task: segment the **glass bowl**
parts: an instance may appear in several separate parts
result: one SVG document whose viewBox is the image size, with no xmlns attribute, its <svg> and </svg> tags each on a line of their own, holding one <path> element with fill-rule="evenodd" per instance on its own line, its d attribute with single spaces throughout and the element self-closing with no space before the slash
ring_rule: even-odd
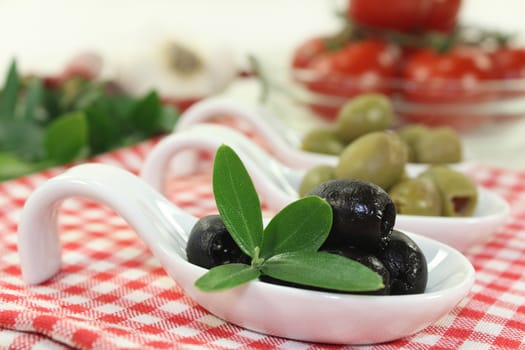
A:
<svg viewBox="0 0 525 350">
<path fill-rule="evenodd" d="M 346 75 L 323 75 L 307 69 L 289 69 L 287 73 L 287 85 L 291 92 L 294 102 L 305 106 L 316 116 L 328 121 L 333 121 L 342 105 L 349 99 L 363 93 L 378 92 L 390 96 L 395 110 L 401 122 L 414 123 L 421 123 L 433 126 L 451 126 L 458 130 L 467 130 L 495 122 L 500 123 L 525 116 L 525 79 L 488 80 L 478 81 L 474 79 L 450 80 L 438 80 L 422 83 L 404 81 L 400 79 L 382 80 L 373 74 L 361 76 L 357 78 Z"/>
</svg>

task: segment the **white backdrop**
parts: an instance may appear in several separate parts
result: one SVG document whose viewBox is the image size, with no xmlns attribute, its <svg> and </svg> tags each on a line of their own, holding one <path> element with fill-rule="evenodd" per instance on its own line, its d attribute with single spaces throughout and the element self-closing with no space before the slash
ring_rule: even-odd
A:
<svg viewBox="0 0 525 350">
<path fill-rule="evenodd" d="M 234 47 L 240 58 L 248 52 L 267 56 L 276 55 L 283 56 L 288 54 L 293 45 L 313 33 L 329 31 L 339 25 L 333 11 L 346 3 L 342 0 L 139 0 L 0 0 L 0 74 L 6 69 L 7 62 L 16 56 L 22 69 L 46 71 L 58 69 L 65 60 L 80 50 L 87 49 L 96 49 L 110 60 L 119 59 L 132 47 L 147 48 L 148 41 L 153 36 L 185 35 L 217 41 L 224 41 Z M 463 20 L 525 32 L 523 17 L 525 0 L 464 0 L 461 16 Z"/>
<path fill-rule="evenodd" d="M 20 69 L 24 72 L 51 73 L 60 69 L 67 60 L 77 52 L 92 49 L 102 54 L 110 66 L 117 66 L 137 52 L 150 50 L 154 38 L 185 37 L 217 43 L 222 42 L 234 47 L 236 60 L 243 62 L 248 52 L 267 60 L 286 60 L 294 45 L 312 34 L 328 32 L 340 26 L 333 12 L 345 4 L 345 0 L 134 0 L 0 0 L 0 77 L 3 77 L 11 59 L 16 56 Z M 474 158 L 492 164 L 525 169 L 525 138 L 525 119 L 519 123 L 491 126 L 465 136 L 465 141 Z M 463 22 L 479 24 L 525 34 L 525 23 L 523 19 L 525 0 L 463 0 L 461 18 Z M 236 89 L 246 93 L 248 89 Z"/>
</svg>

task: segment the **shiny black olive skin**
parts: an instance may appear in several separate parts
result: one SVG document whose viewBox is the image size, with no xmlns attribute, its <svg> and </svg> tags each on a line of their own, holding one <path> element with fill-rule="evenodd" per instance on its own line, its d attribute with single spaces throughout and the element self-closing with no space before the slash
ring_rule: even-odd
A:
<svg viewBox="0 0 525 350">
<path fill-rule="evenodd" d="M 267 275 L 261 275 L 259 278 L 260 281 L 273 284 L 278 285 L 289 287 L 311 290 L 323 291 L 323 289 L 311 286 L 305 285 L 300 284 L 279 279 L 271 277 Z M 330 292 L 338 292 L 336 291 L 331 291 L 330 289 Z"/>
<path fill-rule="evenodd" d="M 395 295 L 424 293 L 426 286 L 428 277 L 427 264 L 425 256 L 417 244 L 405 234 L 397 230 L 393 230 L 391 236 L 390 241 L 384 250 L 378 251 L 377 256 L 389 272 L 390 276 L 390 294 Z"/>
<path fill-rule="evenodd" d="M 322 248 L 327 249 L 354 246 L 361 249 L 372 251 L 385 247 L 389 240 L 390 234 L 395 222 L 396 213 L 394 204 L 390 197 L 383 189 L 376 185 L 365 181 L 349 179 L 339 179 L 326 182 L 312 189 L 308 194 L 322 197 L 331 205 L 333 212 L 333 224 L 328 237 Z"/>
<path fill-rule="evenodd" d="M 200 218 L 192 229 L 189 236 L 186 248 L 187 257 L 189 262 L 208 269 L 219 265 L 231 263 L 244 263 L 249 264 L 251 260 L 237 245 L 227 230 L 222 220 L 219 215 L 211 215 Z"/>
</svg>

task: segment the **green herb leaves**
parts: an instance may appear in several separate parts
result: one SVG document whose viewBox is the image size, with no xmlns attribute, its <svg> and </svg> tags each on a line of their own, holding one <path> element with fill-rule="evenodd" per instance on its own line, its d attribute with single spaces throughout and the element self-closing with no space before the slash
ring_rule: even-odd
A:
<svg viewBox="0 0 525 350">
<path fill-rule="evenodd" d="M 196 287 L 204 291 L 217 291 L 232 288 L 250 281 L 259 277 L 261 273 L 259 270 L 245 264 L 235 263 L 216 266 L 213 268 L 194 283 Z"/>
<path fill-rule="evenodd" d="M 0 181 L 19 176 L 49 167 L 83 159 L 116 148 L 133 144 L 159 134 L 172 131 L 178 117 L 178 112 L 172 107 L 163 105 L 158 95 L 154 91 L 140 98 L 130 97 L 110 83 L 90 80 L 73 76 L 58 83 L 45 83 L 38 77 L 20 77 L 14 61 L 10 67 L 0 93 Z"/>
<path fill-rule="evenodd" d="M 268 258 L 277 254 L 297 251 L 314 252 L 318 250 L 327 237 L 332 223 L 332 212 L 330 206 L 323 200 L 318 197 L 311 196 L 292 203 L 281 210 L 269 223 L 264 232 L 264 238 L 262 242 L 261 253 L 261 258 Z"/>
<path fill-rule="evenodd" d="M 49 158 L 54 159 L 58 162 L 64 163 L 77 158 L 83 150 L 87 151 L 86 147 L 87 143 L 88 127 L 84 113 L 80 112 L 73 112 L 55 120 L 47 128 L 44 140 L 44 148 Z"/>
<path fill-rule="evenodd" d="M 263 234 L 263 225 L 259 199 L 251 180 L 241 160 L 231 148 L 225 146 L 219 148 L 215 157 L 213 173 L 213 190 L 219 213 L 226 227 L 239 247 L 248 255 L 253 258 L 256 247 L 260 246 Z"/>
<path fill-rule="evenodd" d="M 369 291 L 376 290 L 383 287 L 381 278 L 374 272 L 360 263 L 345 257 L 325 252 L 292 252 L 277 255 L 268 259 L 262 268 L 262 272 L 272 277 L 288 281 L 326 289 L 330 289 L 342 291 Z"/>
<path fill-rule="evenodd" d="M 213 174 L 213 189 L 217 206 L 221 217 L 231 236 L 243 251 L 252 258 L 251 264 L 227 264 L 214 267 L 195 282 L 195 286 L 201 290 L 211 292 L 232 288 L 256 279 L 263 274 L 277 279 L 308 286 L 341 291 L 372 291 L 383 287 L 381 277 L 367 267 L 353 260 L 330 253 L 318 251 L 328 235 L 332 224 L 332 211 L 330 206 L 324 199 L 315 196 L 305 197 L 290 204 L 279 212 L 264 229 L 259 199 L 249 175 L 237 154 L 229 146 L 223 145 L 216 152 Z"/>
<path fill-rule="evenodd" d="M 0 96 L 0 119 L 4 119 L 14 114 L 15 110 L 17 97 L 19 86 L 19 80 L 17 70 L 17 66 L 15 61 L 13 61 L 9 68 L 2 92 Z"/>
</svg>

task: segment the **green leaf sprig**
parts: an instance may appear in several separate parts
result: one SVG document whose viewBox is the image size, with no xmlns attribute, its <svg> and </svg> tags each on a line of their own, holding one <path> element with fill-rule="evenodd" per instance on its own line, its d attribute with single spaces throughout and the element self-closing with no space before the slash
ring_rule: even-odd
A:
<svg viewBox="0 0 525 350">
<path fill-rule="evenodd" d="M 0 88 L 0 181 L 35 172 L 49 167 L 82 160 L 110 150 L 131 145 L 160 134 L 171 132 L 178 118 L 178 111 L 173 107 L 163 104 L 155 90 L 138 98 L 133 97 L 117 88 L 111 89 L 112 83 L 78 77 L 71 77 L 56 85 L 45 83 L 45 80 L 35 76 L 23 77 L 18 73 L 16 61 L 13 61 Z"/>
<path fill-rule="evenodd" d="M 219 213 L 227 229 L 241 250 L 251 257 L 251 264 L 236 263 L 217 266 L 211 269 L 195 282 L 195 286 L 202 291 L 211 292 L 232 288 L 256 279 L 263 274 L 280 280 L 320 288 L 348 292 L 358 292 L 378 290 L 384 286 L 379 275 L 367 267 L 351 259 L 334 254 L 318 251 L 328 235 L 332 224 L 332 209 L 324 199 L 316 196 L 308 196 L 291 203 L 274 216 L 264 229 L 259 198 L 249 175 L 238 155 L 229 146 L 223 145 L 216 152 L 213 171 L 213 190 Z"/>
</svg>

